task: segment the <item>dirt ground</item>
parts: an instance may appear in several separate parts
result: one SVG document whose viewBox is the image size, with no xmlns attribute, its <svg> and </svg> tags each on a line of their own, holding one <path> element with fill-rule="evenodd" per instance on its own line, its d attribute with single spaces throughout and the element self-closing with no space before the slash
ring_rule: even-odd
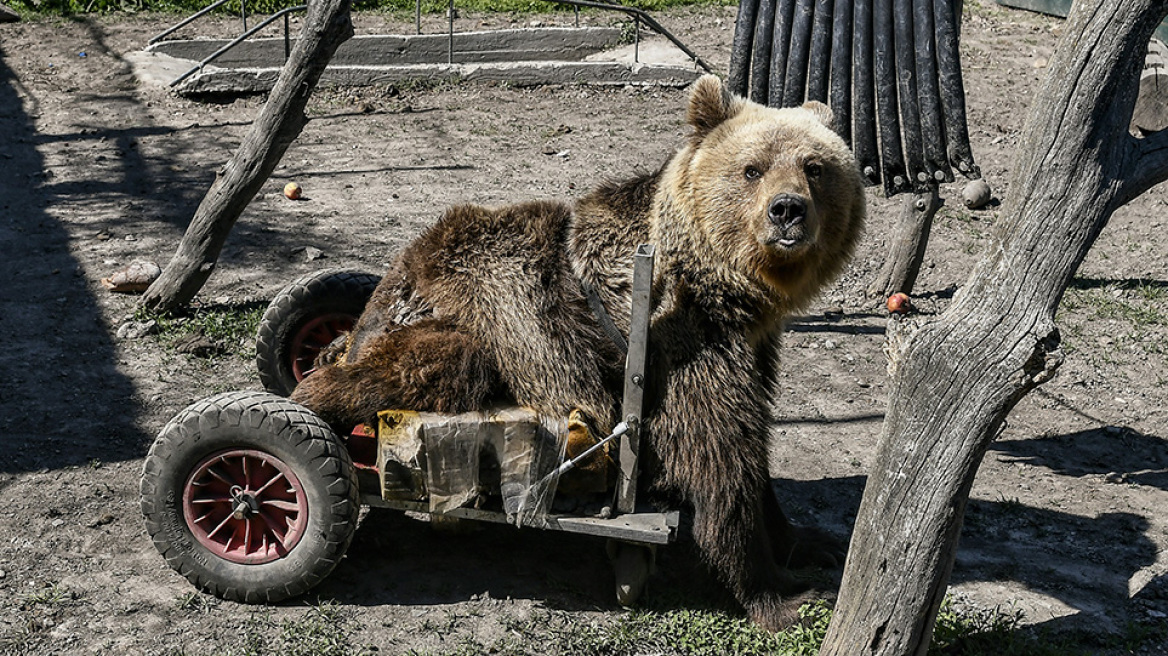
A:
<svg viewBox="0 0 1168 656">
<path fill-rule="evenodd" d="M 250 629 L 303 619 L 320 599 L 348 619 L 353 644 L 378 646 L 380 653 L 452 649 L 471 642 L 489 644 L 521 623 L 564 613 L 601 619 L 619 614 L 600 541 L 498 527 L 458 536 L 435 534 L 422 522 L 374 512 L 366 517 L 344 562 L 309 598 L 260 609 L 206 598 L 166 566 L 147 538 L 137 503 L 142 458 L 161 426 L 187 404 L 217 391 L 260 388 L 253 363 L 243 355 L 199 359 L 165 347 L 155 338 L 117 334 L 133 318 L 136 298 L 107 293 L 98 281 L 137 257 L 166 262 L 209 183 L 243 137 L 262 98 L 199 103 L 136 82 L 124 57 L 169 23 L 164 17 L 129 17 L 0 24 L 0 335 L 0 604 L 0 653 L 211 654 L 245 650 Z M 1059 316 L 1068 357 L 1057 378 L 1023 400 L 985 458 L 972 495 L 950 591 L 962 605 L 1020 611 L 1041 630 L 1099 635 L 1102 653 L 1131 653 L 1123 647 L 1168 617 L 1168 375 L 1164 346 L 1168 332 L 1168 192 L 1161 186 L 1117 212 L 1083 266 Z M 309 107 L 312 120 L 236 227 L 200 303 L 235 306 L 264 303 L 292 278 L 328 265 L 379 271 L 399 248 L 452 202 L 498 203 L 537 198 L 571 198 L 600 180 L 658 166 L 683 140 L 683 89 L 464 85 L 433 88 L 321 89 Z M 863 291 L 879 269 L 901 201 L 870 194 L 870 224 L 854 264 L 812 311 L 790 322 L 775 423 L 772 473 L 784 502 L 798 520 L 849 534 L 886 407 L 883 311 Z M 962 43 L 973 148 L 998 200 L 1009 198 L 1008 176 L 1027 109 L 1057 40 L 1061 21 L 987 5 L 967 7 Z M 991 240 L 1001 205 L 969 213 L 956 185 L 947 188 L 917 292 L 922 312 L 941 311 Z M 725 71 L 733 29 L 733 8 L 665 11 L 659 20 L 715 66 Z M 680 597 L 691 581 L 684 547 L 674 547 L 649 592 L 658 599 Z M 357 15 L 359 32 L 407 31 L 383 16 Z M 463 16 L 458 29 L 507 25 L 510 18 Z M 278 191 L 290 179 L 304 186 L 307 201 L 287 202 Z M 215 19 L 198 31 L 207 35 L 228 33 L 236 23 Z M 1168 645 L 1151 639 L 1137 653 L 1168 654 Z M 322 250 L 323 258 L 308 262 L 306 246 Z M 567 22 L 568 15 L 519 19 Z"/>
</svg>

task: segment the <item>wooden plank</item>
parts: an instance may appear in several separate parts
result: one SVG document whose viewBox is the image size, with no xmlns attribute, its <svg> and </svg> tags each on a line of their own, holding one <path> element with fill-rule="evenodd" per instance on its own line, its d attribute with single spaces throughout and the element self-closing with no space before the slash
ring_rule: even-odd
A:
<svg viewBox="0 0 1168 656">
<path fill-rule="evenodd" d="M 655 246 L 644 244 L 638 247 L 634 257 L 634 266 L 629 345 L 625 371 L 624 394 L 622 408 L 623 419 L 629 426 L 629 432 L 622 438 L 619 458 L 621 470 L 617 493 L 617 510 L 621 513 L 630 513 L 636 508 L 636 489 L 640 448 L 640 435 L 645 383 L 652 281 Z"/>
<path fill-rule="evenodd" d="M 640 512 L 621 515 L 615 518 L 584 517 L 564 515 L 548 515 L 546 523 L 538 528 L 650 544 L 667 544 L 676 540 L 679 517 L 678 511 L 664 512 Z M 440 513 L 431 513 L 428 503 L 396 499 L 383 499 L 376 495 L 366 494 L 361 501 L 369 506 L 448 517 L 501 524 L 513 524 L 505 513 L 471 508 L 459 508 Z"/>
</svg>

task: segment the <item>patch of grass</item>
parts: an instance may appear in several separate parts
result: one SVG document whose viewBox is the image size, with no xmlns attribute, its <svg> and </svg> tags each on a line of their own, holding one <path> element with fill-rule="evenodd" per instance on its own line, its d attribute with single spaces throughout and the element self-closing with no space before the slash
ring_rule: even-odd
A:
<svg viewBox="0 0 1168 656">
<path fill-rule="evenodd" d="M 220 602 L 216 597 L 192 590 L 176 597 L 175 606 L 177 610 L 196 612 L 202 614 L 208 614 L 215 608 L 219 606 Z"/>
<path fill-rule="evenodd" d="M 233 305 L 212 305 L 193 308 L 183 315 L 156 314 L 140 309 L 135 316 L 136 321 L 153 321 L 157 324 L 155 333 L 159 341 L 165 348 L 179 349 L 199 337 L 210 343 L 212 354 L 228 354 L 246 358 L 254 356 L 254 341 L 265 307 L 257 302 Z"/>
<path fill-rule="evenodd" d="M 243 632 L 243 643 L 238 648 L 227 650 L 228 656 L 259 656 L 273 654 L 284 656 L 367 656 L 377 651 L 372 645 L 356 645 L 353 638 L 360 627 L 355 618 L 356 611 L 343 608 L 335 602 L 325 601 L 310 607 L 302 618 L 274 621 L 268 612 L 253 614 L 248 620 Z"/>
<path fill-rule="evenodd" d="M 25 595 L 23 599 L 22 607 L 26 609 L 36 606 L 42 606 L 51 607 L 61 605 L 62 603 L 76 599 L 76 594 L 60 584 L 52 584 Z"/>
</svg>

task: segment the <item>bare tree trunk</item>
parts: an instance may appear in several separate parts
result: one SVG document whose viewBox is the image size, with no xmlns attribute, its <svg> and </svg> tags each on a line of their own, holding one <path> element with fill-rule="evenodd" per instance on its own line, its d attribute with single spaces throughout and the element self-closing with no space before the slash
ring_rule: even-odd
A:
<svg viewBox="0 0 1168 656">
<path fill-rule="evenodd" d="M 188 303 L 202 287 L 214 269 L 223 245 L 235 222 L 262 186 L 307 122 L 304 108 L 321 75 L 338 47 L 353 34 L 350 16 L 350 0 L 310 0 L 304 28 L 264 106 L 246 138 L 229 162 L 218 172 L 215 180 L 197 210 L 181 241 L 177 251 L 160 276 L 147 290 L 141 300 L 142 307 L 160 311 L 171 311 Z"/>
<path fill-rule="evenodd" d="M 840 656 L 925 654 L 953 564 L 965 507 L 976 470 L 1009 411 L 1027 392 L 1051 376 L 1062 360 L 1054 314 L 1067 284 L 1114 210 L 1168 177 L 1168 133 L 1159 132 L 1139 140 L 1128 133 L 1144 51 L 1154 28 L 1168 12 L 1166 0 L 1103 0 L 1076 3 L 1026 128 L 1004 215 L 1008 218 L 996 244 L 986 254 L 947 312 L 918 326 L 895 318 L 890 325 L 892 389 L 876 461 L 866 487 L 834 617 L 820 655 Z"/>
<path fill-rule="evenodd" d="M 934 216 L 941 205 L 940 197 L 936 188 L 929 191 L 906 197 L 902 212 L 893 236 L 891 249 L 881 271 L 868 288 L 868 296 L 888 296 L 897 292 L 911 294 L 925 254 Z"/>
</svg>

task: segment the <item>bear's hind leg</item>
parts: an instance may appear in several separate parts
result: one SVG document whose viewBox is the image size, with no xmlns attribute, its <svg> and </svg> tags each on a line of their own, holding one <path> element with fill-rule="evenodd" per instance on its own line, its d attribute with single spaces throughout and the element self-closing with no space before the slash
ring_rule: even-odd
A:
<svg viewBox="0 0 1168 656">
<path fill-rule="evenodd" d="M 388 409 L 401 409 L 455 414 L 484 408 L 504 391 L 492 357 L 475 340 L 448 321 L 432 318 L 386 332 L 371 339 L 355 362 L 345 362 L 321 367 L 301 382 L 290 398 L 311 409 L 337 430 L 346 432 L 357 424 L 375 422 L 377 412 Z"/>
</svg>

